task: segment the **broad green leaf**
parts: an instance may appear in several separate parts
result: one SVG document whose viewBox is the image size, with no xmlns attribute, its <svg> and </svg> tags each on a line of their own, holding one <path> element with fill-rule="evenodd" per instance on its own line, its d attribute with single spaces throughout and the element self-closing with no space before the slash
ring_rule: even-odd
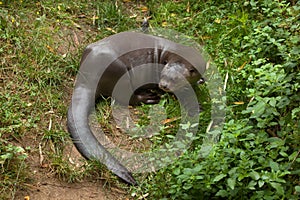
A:
<svg viewBox="0 0 300 200">
<path fill-rule="evenodd" d="M 273 107 L 277 106 L 276 105 L 276 99 L 274 97 L 269 100 L 269 105 L 271 105 Z"/>
<path fill-rule="evenodd" d="M 260 177 L 259 173 L 255 171 L 253 171 L 249 173 L 250 177 L 255 180 L 258 180 Z"/>
<path fill-rule="evenodd" d="M 185 136 L 189 138 L 191 138 L 195 135 L 191 132 L 188 132 L 188 134 L 187 132 Z"/>
<path fill-rule="evenodd" d="M 213 182 L 217 182 L 224 178 L 225 177 L 227 176 L 224 174 L 220 174 L 214 178 L 213 181 Z"/>
<path fill-rule="evenodd" d="M 216 196 L 225 197 L 229 194 L 228 193 L 226 190 L 219 190 L 216 195 Z"/>
<path fill-rule="evenodd" d="M 278 163 L 274 162 L 275 161 L 270 160 L 269 164 L 270 164 L 271 169 L 275 171 L 275 172 L 279 170 L 279 166 Z"/>
<path fill-rule="evenodd" d="M 285 141 L 279 138 L 276 137 L 272 137 L 267 140 L 271 143 L 267 146 L 269 149 L 280 147 L 278 146 L 283 146 L 285 143 Z"/>
<path fill-rule="evenodd" d="M 277 192 L 281 195 L 285 194 L 284 193 L 284 190 L 281 184 L 274 182 L 270 182 L 271 186 L 275 189 L 276 189 Z"/>
<path fill-rule="evenodd" d="M 300 186 L 295 186 L 295 191 L 298 193 L 300 193 Z"/>
<path fill-rule="evenodd" d="M 266 108 L 266 103 L 262 101 L 260 101 L 255 105 L 253 106 L 252 110 L 252 114 L 251 118 L 256 118 L 261 116 L 264 112 Z"/>
<path fill-rule="evenodd" d="M 265 182 L 263 180 L 259 180 L 258 183 L 259 188 L 261 188 L 264 184 Z"/>
<path fill-rule="evenodd" d="M 183 189 L 188 190 L 194 186 L 191 184 L 185 184 L 183 187 Z"/>
<path fill-rule="evenodd" d="M 289 157 L 290 162 L 291 161 L 295 159 L 297 157 L 298 153 L 296 150 L 295 152 L 293 152 Z"/>
<path fill-rule="evenodd" d="M 300 112 L 300 107 L 296 108 L 295 107 L 292 111 L 292 119 L 296 119 L 299 118 Z"/>
<path fill-rule="evenodd" d="M 179 169 L 181 168 L 176 168 L 173 172 L 174 175 L 179 175 L 181 170 Z"/>
<path fill-rule="evenodd" d="M 256 188 L 255 187 L 257 184 L 257 182 L 253 180 L 251 180 L 248 185 L 248 188 L 251 190 L 255 190 Z"/>
<path fill-rule="evenodd" d="M 231 178 L 228 178 L 227 183 L 229 187 L 233 190 L 234 190 L 236 182 L 236 180 Z"/>
</svg>

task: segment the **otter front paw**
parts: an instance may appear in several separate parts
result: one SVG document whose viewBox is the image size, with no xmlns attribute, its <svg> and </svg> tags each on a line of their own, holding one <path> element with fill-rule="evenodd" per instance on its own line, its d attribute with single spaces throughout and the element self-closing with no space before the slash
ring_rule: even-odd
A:
<svg viewBox="0 0 300 200">
<path fill-rule="evenodd" d="M 158 94 L 150 93 L 146 93 L 144 94 L 140 94 L 136 95 L 137 99 L 140 103 L 151 104 L 155 104 L 159 103 L 160 99 L 160 96 Z"/>
<path fill-rule="evenodd" d="M 131 103 L 131 105 L 138 105 L 142 103 L 147 104 L 155 104 L 159 103 L 160 99 L 161 99 L 160 97 L 163 93 L 159 90 L 148 89 L 144 89 L 142 90 L 136 91 L 134 95 L 132 96 L 130 101 Z"/>
</svg>

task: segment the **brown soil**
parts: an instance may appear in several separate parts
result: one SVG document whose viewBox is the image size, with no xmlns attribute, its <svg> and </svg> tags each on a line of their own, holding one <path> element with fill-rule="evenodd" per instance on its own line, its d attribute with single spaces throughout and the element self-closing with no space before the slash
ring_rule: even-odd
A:
<svg viewBox="0 0 300 200">
<path fill-rule="evenodd" d="M 19 200 L 23 199 L 28 200 L 72 200 L 76 199 L 87 200 L 124 200 L 129 199 L 127 192 L 122 189 L 112 185 L 108 186 L 105 180 L 86 180 L 74 183 L 68 183 L 59 179 L 55 174 L 51 172 L 51 168 L 49 165 L 40 163 L 42 154 L 38 156 L 36 152 L 30 155 L 28 160 L 30 164 L 29 168 L 30 174 L 30 179 L 31 179 L 28 183 L 24 184 L 25 188 L 17 192 L 15 199 Z M 72 164 L 79 165 L 83 164 L 82 158 L 74 146 L 71 143 L 68 148 L 70 149 L 70 153 L 66 157 Z"/>
</svg>

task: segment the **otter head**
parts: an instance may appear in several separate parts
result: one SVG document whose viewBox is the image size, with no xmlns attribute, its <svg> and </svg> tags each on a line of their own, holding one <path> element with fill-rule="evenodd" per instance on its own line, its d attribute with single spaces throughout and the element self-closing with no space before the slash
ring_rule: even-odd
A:
<svg viewBox="0 0 300 200">
<path fill-rule="evenodd" d="M 182 88 L 188 84 L 194 84 L 201 79 L 201 75 L 194 66 L 191 65 L 188 61 L 181 57 L 177 55 L 172 55 L 174 56 L 168 56 L 170 57 L 164 59 L 162 64 L 164 65 L 164 66 L 161 72 L 160 80 L 159 85 L 160 89 L 165 90 L 163 91 L 169 92 L 178 90 Z"/>
</svg>

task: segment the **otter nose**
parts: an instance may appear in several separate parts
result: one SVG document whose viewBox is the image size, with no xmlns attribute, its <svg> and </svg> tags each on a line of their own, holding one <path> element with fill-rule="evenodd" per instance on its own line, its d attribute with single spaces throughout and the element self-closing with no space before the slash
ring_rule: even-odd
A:
<svg viewBox="0 0 300 200">
<path fill-rule="evenodd" d="M 165 91 L 169 91 L 168 84 L 165 82 L 160 82 L 159 84 L 159 88 Z"/>
</svg>

